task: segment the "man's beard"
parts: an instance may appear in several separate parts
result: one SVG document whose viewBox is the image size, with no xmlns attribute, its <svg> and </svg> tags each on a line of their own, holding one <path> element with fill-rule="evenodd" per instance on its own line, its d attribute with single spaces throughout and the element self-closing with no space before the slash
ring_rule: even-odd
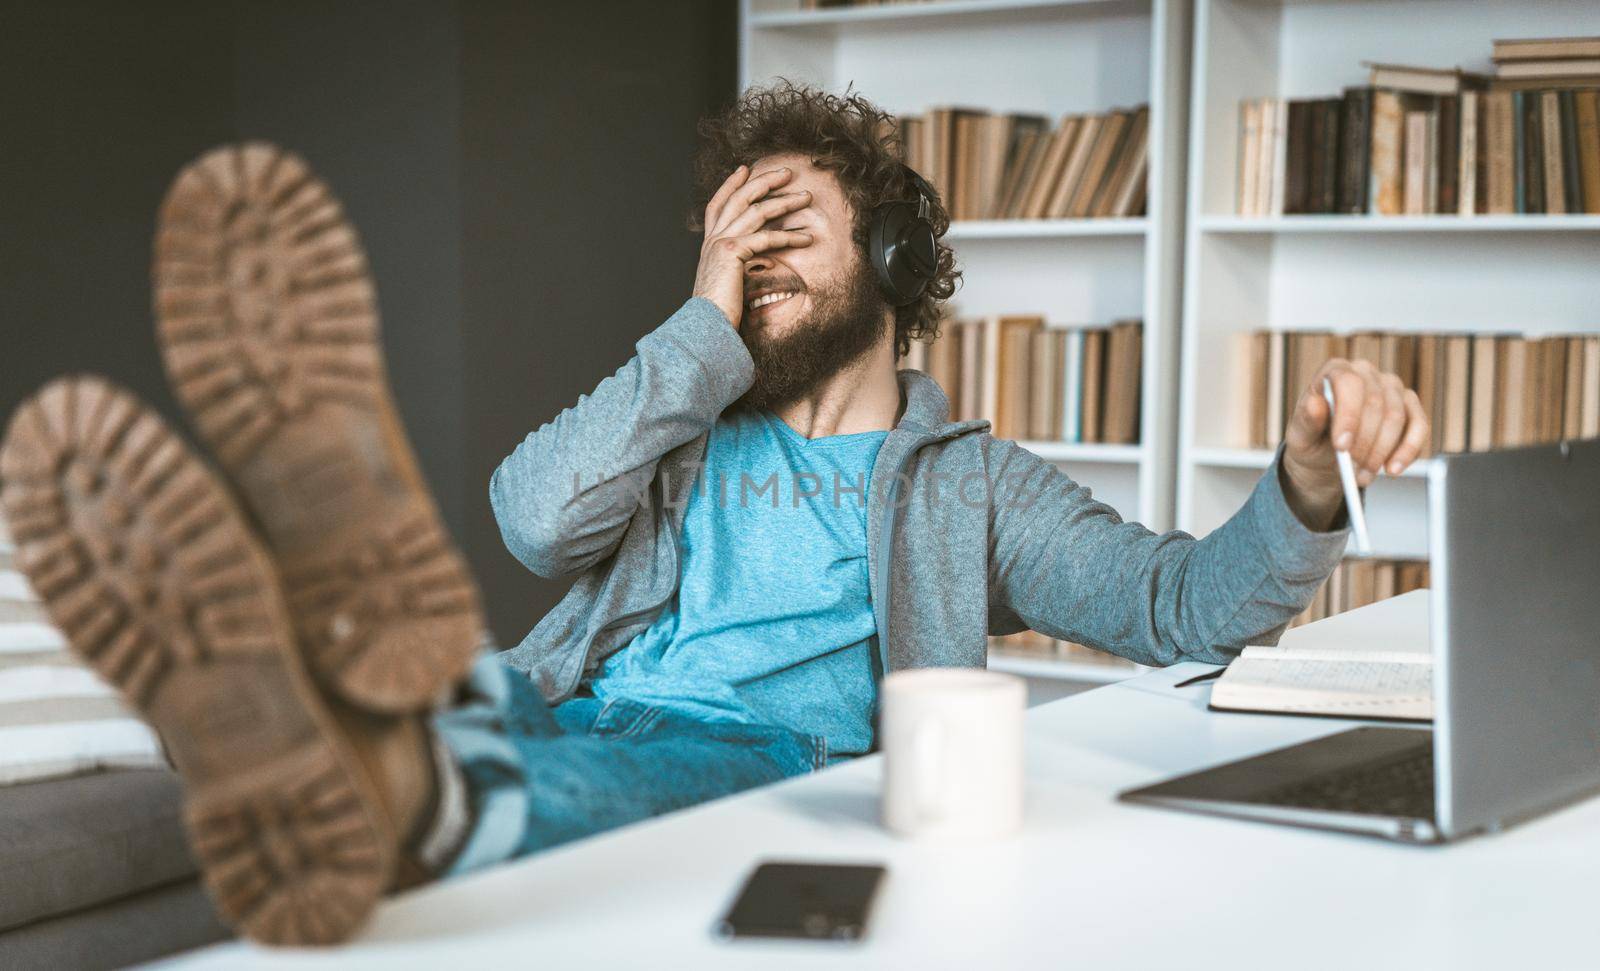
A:
<svg viewBox="0 0 1600 971">
<path fill-rule="evenodd" d="M 803 291 L 810 299 L 811 307 L 805 315 L 791 322 L 781 336 L 767 334 L 769 326 L 741 328 L 741 335 L 755 363 L 754 385 L 736 402 L 749 407 L 771 409 L 793 403 L 818 389 L 821 385 L 866 355 L 882 336 L 886 327 L 884 300 L 877 290 L 863 260 L 858 260 L 845 279 L 819 289 L 805 291 L 798 278 L 747 280 L 747 289 L 773 287 Z"/>
</svg>

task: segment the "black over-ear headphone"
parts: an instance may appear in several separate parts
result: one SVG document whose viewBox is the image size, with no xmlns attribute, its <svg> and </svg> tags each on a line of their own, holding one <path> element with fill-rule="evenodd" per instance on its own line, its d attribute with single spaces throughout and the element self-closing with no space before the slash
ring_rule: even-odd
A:
<svg viewBox="0 0 1600 971">
<path fill-rule="evenodd" d="M 930 217 L 931 201 L 938 197 L 932 186 L 909 166 L 902 165 L 904 175 L 917 193 L 916 201 L 895 200 L 883 203 L 874 209 L 869 230 L 868 250 L 879 288 L 886 300 L 893 306 L 909 305 L 921 297 L 937 270 L 936 236 Z"/>
</svg>

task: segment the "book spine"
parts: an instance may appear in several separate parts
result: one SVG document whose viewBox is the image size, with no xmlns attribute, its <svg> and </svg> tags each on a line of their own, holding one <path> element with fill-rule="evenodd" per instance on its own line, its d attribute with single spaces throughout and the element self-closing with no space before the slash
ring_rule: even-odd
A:
<svg viewBox="0 0 1600 971">
<path fill-rule="evenodd" d="M 1369 177 L 1369 195 L 1372 213 L 1382 215 L 1397 215 L 1403 213 L 1403 158 L 1405 135 L 1405 118 L 1398 93 L 1386 90 L 1375 90 L 1372 96 Z"/>
<path fill-rule="evenodd" d="M 1439 99 L 1437 122 L 1436 152 L 1437 192 L 1436 213 L 1456 214 L 1459 210 L 1458 194 L 1460 174 L 1461 126 L 1461 108 L 1462 100 L 1461 96 L 1447 95 Z"/>
<path fill-rule="evenodd" d="M 1540 106 L 1540 92 L 1523 92 L 1522 138 L 1523 183 L 1521 187 L 1523 207 L 1521 211 L 1530 214 L 1542 214 L 1544 210 L 1544 200 L 1542 112 Z"/>
<path fill-rule="evenodd" d="M 1563 168 L 1563 152 L 1561 142 L 1561 126 L 1560 93 L 1553 90 L 1541 92 L 1540 115 L 1542 165 L 1544 186 L 1544 212 L 1551 214 L 1563 214 L 1568 211 L 1566 207 L 1566 192 Z"/>
<path fill-rule="evenodd" d="M 1071 443 L 1082 442 L 1082 401 L 1084 332 L 1082 328 L 1073 328 L 1067 332 L 1062 360 L 1062 440 Z"/>
<path fill-rule="evenodd" d="M 1302 214 L 1309 211 L 1311 167 L 1309 160 L 1311 156 L 1311 102 L 1296 99 L 1288 103 L 1287 112 L 1286 184 L 1284 190 L 1283 211 L 1287 214 Z"/>
<path fill-rule="evenodd" d="M 1489 158 L 1488 163 L 1487 214 L 1510 214 L 1517 211 L 1516 189 L 1518 174 L 1516 129 L 1514 117 L 1514 92 L 1496 91 L 1485 95 Z"/>
<path fill-rule="evenodd" d="M 1569 89 L 1558 92 L 1559 102 L 1559 123 L 1561 135 L 1563 182 L 1565 192 L 1564 211 L 1570 213 L 1581 213 L 1585 211 L 1576 122 L 1575 92 Z"/>
<path fill-rule="evenodd" d="M 1478 163 L 1478 137 L 1480 94 L 1476 92 L 1465 92 L 1460 96 L 1458 108 L 1458 130 L 1456 140 L 1458 153 L 1457 180 L 1457 205 L 1455 211 L 1460 215 L 1472 215 L 1477 212 L 1476 201 L 1478 193 L 1477 177 Z"/>
<path fill-rule="evenodd" d="M 1574 91 L 1574 111 L 1576 118 L 1576 135 L 1584 211 L 1591 214 L 1600 214 L 1600 90 Z"/>
<path fill-rule="evenodd" d="M 1340 178 L 1337 194 L 1337 212 L 1350 214 L 1363 214 L 1369 211 L 1370 122 L 1373 90 L 1369 87 L 1353 87 L 1345 89 L 1341 105 L 1339 127 Z"/>
</svg>

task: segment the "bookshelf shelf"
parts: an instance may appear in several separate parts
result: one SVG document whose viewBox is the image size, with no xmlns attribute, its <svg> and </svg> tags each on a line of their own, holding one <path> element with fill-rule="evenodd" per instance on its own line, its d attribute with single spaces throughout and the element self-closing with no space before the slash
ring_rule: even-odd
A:
<svg viewBox="0 0 1600 971">
<path fill-rule="evenodd" d="M 1144 235 L 1148 228 L 1148 220 L 1144 218 L 1099 218 L 1095 219 L 1025 220 L 972 220 L 953 222 L 946 236 L 947 240 L 962 241 L 994 239 L 1039 239 L 1118 236 L 1135 237 Z"/>
<path fill-rule="evenodd" d="M 1134 464 L 1139 463 L 1144 457 L 1142 446 L 1135 444 L 1108 444 L 1044 441 L 1020 441 L 1017 443 L 1045 460 L 1056 462 L 1076 462 Z"/>
<path fill-rule="evenodd" d="M 1134 0 L 926 0 L 926 2 L 859 7 L 842 7 L 811 10 L 789 9 L 753 10 L 748 20 L 752 27 L 763 29 L 805 30 L 833 30 L 858 25 L 945 20 L 1001 15 L 1014 15 L 1055 8 L 1136 8 L 1144 5 Z"/>
<path fill-rule="evenodd" d="M 1207 234 L 1340 233 L 1545 233 L 1600 232 L 1600 215 L 1570 215 L 1382 216 L 1310 215 L 1274 217 L 1204 216 L 1200 222 L 1200 230 Z"/>
<path fill-rule="evenodd" d="M 1362 62 L 1459 67 L 1490 74 L 1493 39 L 1600 35 L 1600 6 L 1563 0 L 1491 3 L 1460 0 L 1196 0 L 1183 291 L 1176 523 L 1200 537 L 1221 524 L 1243 503 L 1273 453 L 1245 446 L 1253 375 L 1243 336 L 1257 330 L 1542 335 L 1600 331 L 1600 276 L 1593 272 L 1600 215 L 1343 215 L 1237 216 L 1241 100 L 1327 98 L 1369 80 Z M 1390 556 L 1427 555 L 1427 460 L 1396 477 L 1382 476 L 1367 489 L 1367 514 L 1374 541 Z"/>
<path fill-rule="evenodd" d="M 1139 674 L 1142 668 L 1132 663 L 1074 661 L 1027 655 L 992 648 L 988 657 L 988 669 L 1030 678 L 1100 684 L 1108 684 L 1121 681 Z"/>
<path fill-rule="evenodd" d="M 1208 467 L 1264 470 L 1271 461 L 1275 453 L 1271 450 L 1241 448 L 1195 447 L 1190 450 L 1190 458 L 1195 464 Z M 1404 479 L 1426 479 L 1430 463 L 1426 458 L 1416 461 L 1397 477 Z"/>
</svg>

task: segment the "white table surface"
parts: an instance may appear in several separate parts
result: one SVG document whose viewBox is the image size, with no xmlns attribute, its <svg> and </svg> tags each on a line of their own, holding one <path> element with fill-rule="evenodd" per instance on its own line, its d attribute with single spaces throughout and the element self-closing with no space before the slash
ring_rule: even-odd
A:
<svg viewBox="0 0 1600 971">
<path fill-rule="evenodd" d="M 1027 713 L 1028 815 L 1024 832 L 1005 841 L 953 846 L 908 842 L 887 834 L 876 821 L 881 760 L 874 757 L 611 832 L 463 879 L 432 885 L 387 902 L 358 941 L 330 951 L 271 951 L 244 944 L 218 945 L 173 962 L 184 968 L 284 967 L 397 968 L 796 968 L 800 967 L 947 968 L 1408 968 L 1600 968 L 1600 799 L 1573 807 L 1502 833 L 1446 847 L 1424 847 L 1118 804 L 1116 792 L 1183 772 L 1341 730 L 1351 723 L 1323 719 L 1208 713 L 1209 686 L 1171 687 L 1208 668 L 1187 663 L 1042 706 Z M 752 865 L 764 859 L 883 862 L 889 868 L 864 943 L 723 942 L 709 931 Z"/>
</svg>

